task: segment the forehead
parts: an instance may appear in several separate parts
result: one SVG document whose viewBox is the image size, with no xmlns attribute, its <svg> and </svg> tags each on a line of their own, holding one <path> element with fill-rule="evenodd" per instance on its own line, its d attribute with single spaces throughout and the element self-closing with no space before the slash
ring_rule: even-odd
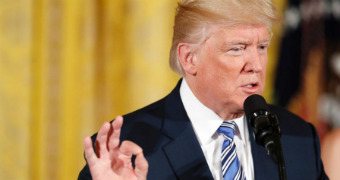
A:
<svg viewBox="0 0 340 180">
<path fill-rule="evenodd" d="M 207 35 L 206 42 L 210 39 L 226 42 L 239 41 L 259 42 L 270 41 L 272 36 L 266 25 L 262 24 L 246 24 L 232 25 L 226 26 L 228 25 L 222 25 L 217 24 L 213 25 L 209 25 L 207 28 L 207 32 L 208 36 Z"/>
</svg>

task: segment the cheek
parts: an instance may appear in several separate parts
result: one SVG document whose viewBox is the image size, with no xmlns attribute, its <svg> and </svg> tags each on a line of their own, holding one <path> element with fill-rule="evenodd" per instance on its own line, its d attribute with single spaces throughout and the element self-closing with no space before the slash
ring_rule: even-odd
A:
<svg viewBox="0 0 340 180">
<path fill-rule="evenodd" d="M 262 77 L 261 77 L 263 81 L 265 80 L 267 68 L 267 58 L 265 58 L 264 61 L 263 66 L 263 70 L 261 74 Z"/>
<path fill-rule="evenodd" d="M 226 62 L 224 63 L 219 64 L 216 72 L 217 74 L 217 76 L 221 76 L 220 78 L 224 85 L 225 86 L 224 89 L 226 89 L 229 91 L 234 91 L 238 86 L 240 82 L 239 83 L 242 74 L 242 70 L 244 66 L 243 60 L 239 59 L 226 59 Z"/>
<path fill-rule="evenodd" d="M 238 78 L 237 73 L 232 73 L 234 72 L 230 71 L 229 72 L 225 70 L 226 71 L 220 72 L 220 73 L 216 71 L 215 77 L 213 77 L 215 82 L 214 83 L 213 85 L 216 86 L 215 91 L 217 91 L 225 97 L 230 97 L 236 94 L 237 90 L 237 82 Z"/>
<path fill-rule="evenodd" d="M 262 94 L 264 92 L 266 81 L 266 71 L 263 71 L 260 75 L 259 79 L 260 77 L 260 81 L 262 85 L 260 87 L 259 92 L 260 90 L 259 94 Z"/>
</svg>

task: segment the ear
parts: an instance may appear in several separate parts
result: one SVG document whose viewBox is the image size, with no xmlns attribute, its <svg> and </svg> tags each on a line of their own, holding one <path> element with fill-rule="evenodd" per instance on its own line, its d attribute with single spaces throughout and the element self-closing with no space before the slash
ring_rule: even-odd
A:
<svg viewBox="0 0 340 180">
<path fill-rule="evenodd" d="M 187 43 L 179 43 L 177 47 L 177 51 L 179 60 L 182 67 L 185 73 L 185 74 L 196 75 L 197 71 L 195 62 L 195 58 L 193 50 L 192 45 Z"/>
</svg>

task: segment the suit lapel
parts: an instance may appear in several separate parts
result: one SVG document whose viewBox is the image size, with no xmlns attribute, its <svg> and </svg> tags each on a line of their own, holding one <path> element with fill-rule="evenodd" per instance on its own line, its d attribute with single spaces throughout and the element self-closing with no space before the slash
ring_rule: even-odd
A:
<svg viewBox="0 0 340 180">
<path fill-rule="evenodd" d="M 279 178 L 278 173 L 277 165 L 275 163 L 267 153 L 267 150 L 263 147 L 257 144 L 255 140 L 252 126 L 251 128 L 249 123 L 247 123 L 248 125 L 249 134 L 251 143 L 251 148 L 253 160 L 254 170 L 254 174 L 255 180 L 272 180 L 277 179 Z"/>
<path fill-rule="evenodd" d="M 179 92 L 179 88 L 181 83 L 181 80 L 172 92 L 168 97 L 165 102 L 165 112 L 164 117 L 163 132 L 166 136 L 170 137 L 171 141 L 163 147 L 164 152 L 168 158 L 169 162 L 171 165 L 178 179 L 213 179 L 212 175 L 194 131 L 190 121 L 187 115 L 181 100 Z"/>
<path fill-rule="evenodd" d="M 164 147 L 164 151 L 168 157 L 169 161 L 173 168 L 177 177 L 180 179 L 213 179 L 207 163 L 203 154 L 203 153 L 192 128 L 191 125 L 187 125 L 186 127 L 180 135 L 170 143 Z"/>
</svg>

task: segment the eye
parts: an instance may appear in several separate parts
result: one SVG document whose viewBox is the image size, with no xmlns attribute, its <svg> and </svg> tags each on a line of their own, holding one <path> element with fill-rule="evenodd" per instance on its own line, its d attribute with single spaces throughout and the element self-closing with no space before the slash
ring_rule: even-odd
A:
<svg viewBox="0 0 340 180">
<path fill-rule="evenodd" d="M 234 48 L 230 50 L 236 52 L 241 51 L 241 48 Z"/>
<path fill-rule="evenodd" d="M 260 52 L 267 52 L 268 46 L 268 44 L 263 44 L 265 45 L 259 45 L 258 48 Z"/>
<path fill-rule="evenodd" d="M 227 54 L 235 56 L 240 55 L 243 53 L 246 47 L 244 46 L 236 46 L 238 47 L 233 47 L 228 50 L 227 53 Z"/>
</svg>

